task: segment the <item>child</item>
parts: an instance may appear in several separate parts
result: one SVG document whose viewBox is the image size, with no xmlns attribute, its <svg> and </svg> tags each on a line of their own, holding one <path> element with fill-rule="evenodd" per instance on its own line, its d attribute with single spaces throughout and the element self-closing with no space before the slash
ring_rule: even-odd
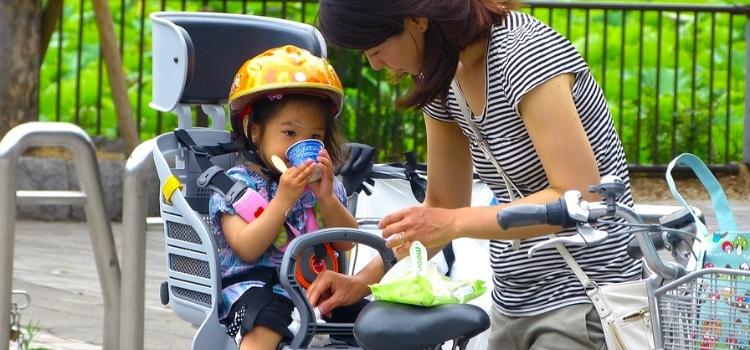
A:
<svg viewBox="0 0 750 350">
<path fill-rule="evenodd" d="M 245 146 L 248 163 L 230 169 L 227 174 L 237 180 L 244 181 L 248 186 L 244 194 L 234 204 L 226 204 L 220 194 L 214 193 L 210 201 L 210 213 L 214 226 L 213 231 L 219 249 L 223 291 L 223 299 L 219 317 L 227 327 L 227 334 L 235 339 L 241 349 L 276 349 L 281 340 L 293 338 L 288 328 L 294 306 L 285 290 L 278 283 L 278 269 L 288 243 L 296 236 L 312 232 L 321 227 L 357 227 L 356 221 L 345 207 L 345 189 L 333 173 L 334 166 L 341 158 L 340 146 L 342 139 L 335 127 L 335 119 L 342 109 L 343 95 L 340 80 L 331 66 L 324 60 L 294 46 L 286 46 L 269 50 L 247 61 L 236 74 L 229 96 L 233 137 Z M 309 160 L 296 168 L 286 158 L 286 148 L 303 139 L 319 139 L 325 144 L 315 162 Z M 284 161 L 288 169 L 282 173 L 272 164 L 274 155 Z M 352 243 L 334 242 L 337 251 L 350 250 Z M 309 182 L 314 171 L 322 173 L 320 180 Z"/>
</svg>

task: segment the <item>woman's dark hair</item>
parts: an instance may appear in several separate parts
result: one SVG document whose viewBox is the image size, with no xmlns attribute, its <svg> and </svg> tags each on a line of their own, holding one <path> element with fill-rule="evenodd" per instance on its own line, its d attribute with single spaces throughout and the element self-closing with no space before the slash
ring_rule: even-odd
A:
<svg viewBox="0 0 750 350">
<path fill-rule="evenodd" d="M 377 46 L 390 37 L 404 31 L 404 19 L 424 17 L 428 19 L 428 27 L 425 33 L 425 42 L 420 76 L 414 76 L 415 88 L 406 96 L 397 102 L 399 107 L 422 107 L 437 97 L 445 99 L 451 81 L 454 77 L 458 62 L 460 51 L 469 45 L 488 36 L 493 25 L 501 22 L 511 10 L 516 9 L 519 5 L 516 0 L 319 0 L 318 25 L 326 40 L 338 46 L 351 49 L 365 50 Z"/>
<path fill-rule="evenodd" d="M 299 94 L 293 94 L 285 95 L 280 100 L 272 101 L 267 98 L 262 98 L 254 103 L 252 112 L 251 121 L 247 126 L 248 129 L 243 132 L 233 132 L 233 137 L 241 144 L 245 144 L 252 151 L 257 151 L 256 146 L 253 141 L 249 139 L 251 125 L 255 124 L 263 126 L 285 106 L 291 103 L 297 103 L 303 106 L 319 110 L 326 118 L 325 136 L 323 140 L 324 145 L 329 154 L 335 168 L 343 159 L 343 154 L 342 147 L 345 141 L 339 131 L 331 105 L 331 101 L 325 98 L 307 94 Z M 239 125 L 243 125 L 240 121 Z"/>
</svg>

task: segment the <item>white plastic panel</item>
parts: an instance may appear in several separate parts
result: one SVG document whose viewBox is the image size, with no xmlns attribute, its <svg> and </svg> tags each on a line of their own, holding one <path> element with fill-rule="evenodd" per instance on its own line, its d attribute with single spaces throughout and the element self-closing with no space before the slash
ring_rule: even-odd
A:
<svg viewBox="0 0 750 350">
<path fill-rule="evenodd" d="M 155 13 L 151 15 L 152 21 L 152 50 L 153 54 L 152 73 L 152 101 L 149 106 L 156 110 L 164 112 L 172 111 L 180 100 L 186 82 L 188 71 L 188 50 L 186 41 L 180 28 L 164 17 L 166 13 Z"/>
</svg>

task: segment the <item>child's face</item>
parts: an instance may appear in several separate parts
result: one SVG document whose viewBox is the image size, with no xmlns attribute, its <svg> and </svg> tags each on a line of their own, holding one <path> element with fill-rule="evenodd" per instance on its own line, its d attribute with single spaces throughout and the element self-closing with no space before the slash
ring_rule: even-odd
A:
<svg viewBox="0 0 750 350">
<path fill-rule="evenodd" d="M 271 165 L 271 156 L 275 155 L 282 159 L 290 167 L 290 163 L 286 156 L 286 149 L 297 141 L 308 139 L 315 139 L 323 141 L 325 137 L 327 118 L 319 109 L 308 104 L 292 101 L 285 105 L 263 125 L 254 124 L 251 128 L 252 139 L 256 140 L 260 155 L 266 164 Z"/>
</svg>

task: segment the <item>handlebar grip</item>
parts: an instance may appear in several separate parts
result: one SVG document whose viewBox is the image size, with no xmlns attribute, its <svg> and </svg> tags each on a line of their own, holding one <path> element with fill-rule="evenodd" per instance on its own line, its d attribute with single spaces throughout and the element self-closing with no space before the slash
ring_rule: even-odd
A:
<svg viewBox="0 0 750 350">
<path fill-rule="evenodd" d="M 630 257 L 635 260 L 642 258 L 643 254 L 639 244 L 635 237 L 630 240 L 627 248 L 627 252 Z M 657 251 L 666 249 L 666 245 L 664 241 L 664 237 L 661 232 L 649 232 L 649 238 L 654 244 L 654 246 Z"/>
<path fill-rule="evenodd" d="M 527 204 L 522 204 L 513 206 L 503 209 L 498 212 L 498 223 L 504 230 L 512 227 L 518 227 L 529 226 L 548 223 L 547 207 L 545 205 Z"/>
<path fill-rule="evenodd" d="M 556 201 L 546 204 L 546 208 L 548 217 L 548 224 L 553 225 L 557 225 L 565 228 L 576 227 L 576 220 L 570 217 L 567 210 L 567 206 L 565 201 L 562 197 L 560 200 Z"/>
<path fill-rule="evenodd" d="M 520 227 L 541 224 L 559 225 L 565 228 L 574 227 L 577 223 L 568 214 L 564 198 L 544 205 L 528 204 L 523 204 L 509 207 L 498 212 L 498 223 L 503 229 L 507 229 L 511 227 Z"/>
<path fill-rule="evenodd" d="M 664 235 L 660 232 L 654 232 L 649 234 L 649 238 L 651 239 L 654 244 L 656 250 L 662 250 L 666 248 L 666 244 L 664 240 Z M 667 233 L 667 239 L 669 239 L 671 235 L 670 233 Z"/>
</svg>

